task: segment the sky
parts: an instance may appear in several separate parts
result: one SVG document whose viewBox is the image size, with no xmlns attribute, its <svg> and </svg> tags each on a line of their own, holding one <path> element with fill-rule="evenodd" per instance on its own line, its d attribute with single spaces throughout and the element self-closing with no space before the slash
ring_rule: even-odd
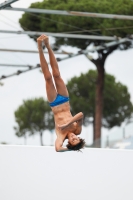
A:
<svg viewBox="0 0 133 200">
<path fill-rule="evenodd" d="M 13 127 L 17 125 L 15 121 L 14 112 L 23 102 L 23 100 L 31 99 L 37 97 L 44 97 L 46 100 L 46 96 L 45 83 L 42 74 L 39 69 L 37 69 L 32 71 L 8 78 L 1 81 L 4 85 L 0 87 L 0 143 L 5 142 L 9 144 L 25 144 L 24 138 L 19 138 L 15 136 L 15 132 Z M 127 86 L 130 94 L 131 94 L 131 101 L 133 102 L 133 60 L 133 49 L 122 51 L 116 50 L 110 55 L 108 57 L 105 64 L 105 69 L 107 73 L 111 74 L 116 77 L 116 80 Z M 91 63 L 85 56 L 81 55 L 80 56 L 63 61 L 59 62 L 59 67 L 63 78 L 65 83 L 74 76 L 78 76 L 82 73 L 86 73 L 89 69 L 96 69 L 93 63 Z M 0 48 L 18 49 L 31 50 L 37 50 L 37 46 L 35 42 L 26 35 L 5 34 L 0 33 Z M 39 58 L 38 54 L 24 53 L 1 52 L 0 53 L 0 64 L 19 64 L 36 66 L 39 62 Z M 23 12 L 0 10 L 0 30 L 16 30 L 14 31 L 22 30 L 18 22 L 21 17 Z M 109 130 L 102 128 L 103 147 L 105 145 L 107 137 L 108 136 L 110 140 L 117 140 L 122 139 L 122 133 L 124 125 L 124 122 L 121 127 L 114 127 L 113 129 Z M 84 126 L 81 136 L 86 139 L 87 144 L 92 144 L 92 127 L 90 126 L 86 128 Z M 45 145 L 50 145 L 54 143 L 55 138 L 55 134 L 51 135 L 49 131 L 45 131 L 43 136 L 43 140 Z M 0 75 L 7 75 L 11 74 L 15 72 L 19 69 L 23 69 L 24 68 L 2 67 L 0 65 Z M 11 5 L 14 7 L 28 8 L 32 2 L 37 2 L 33 0 L 21 0 Z M 40 145 L 40 139 L 38 133 L 35 136 L 27 138 L 26 143 L 28 145 Z M 127 137 L 133 134 L 133 123 L 126 126 L 126 135 Z M 70 52 L 76 53 L 78 49 L 69 47 L 62 46 L 62 50 L 66 50 Z M 50 37 L 50 42 L 52 45 L 53 39 Z M 0 0 L 0 4 L 4 2 L 3 0 Z M 46 54 L 46 58 L 48 62 L 48 55 Z M 59 56 L 64 58 L 64 54 Z M 56 57 L 59 57 L 57 54 Z"/>
</svg>

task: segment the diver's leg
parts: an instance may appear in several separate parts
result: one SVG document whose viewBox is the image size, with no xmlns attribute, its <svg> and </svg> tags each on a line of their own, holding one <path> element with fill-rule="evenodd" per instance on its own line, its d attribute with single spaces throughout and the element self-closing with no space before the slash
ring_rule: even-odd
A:
<svg viewBox="0 0 133 200">
<path fill-rule="evenodd" d="M 52 72 L 54 79 L 58 95 L 59 94 L 65 96 L 69 96 L 67 88 L 62 78 L 61 77 L 57 61 L 51 48 L 49 44 L 50 43 L 45 42 L 45 38 L 44 41 L 44 42 L 48 50 L 50 62 L 52 68 Z M 46 37 L 48 38 L 47 35 Z"/>
<path fill-rule="evenodd" d="M 48 101 L 50 102 L 54 101 L 57 95 L 57 93 L 53 83 L 52 76 L 49 70 L 48 65 L 44 56 L 43 50 L 42 47 L 42 37 L 40 36 L 37 40 L 38 44 L 38 48 L 39 52 L 40 62 L 43 74 L 44 74 L 44 76 L 46 83 L 46 89 Z"/>
</svg>

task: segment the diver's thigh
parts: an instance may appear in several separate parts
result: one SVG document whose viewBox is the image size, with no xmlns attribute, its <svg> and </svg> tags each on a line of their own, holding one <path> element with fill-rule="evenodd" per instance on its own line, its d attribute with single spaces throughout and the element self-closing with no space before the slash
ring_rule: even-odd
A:
<svg viewBox="0 0 133 200">
<path fill-rule="evenodd" d="M 55 99 L 57 95 L 57 92 L 53 83 L 52 79 L 50 80 L 46 80 L 46 88 L 47 98 L 49 102 L 53 102 Z"/>
<path fill-rule="evenodd" d="M 69 96 L 69 94 L 66 86 L 63 80 L 60 76 L 54 76 L 54 79 L 56 87 L 57 93 L 63 96 L 67 96 L 65 97 Z"/>
</svg>

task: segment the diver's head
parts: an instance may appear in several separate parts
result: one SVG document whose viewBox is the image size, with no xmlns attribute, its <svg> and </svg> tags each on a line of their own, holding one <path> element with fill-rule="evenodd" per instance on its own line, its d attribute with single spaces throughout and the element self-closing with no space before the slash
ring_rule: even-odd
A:
<svg viewBox="0 0 133 200">
<path fill-rule="evenodd" d="M 66 145 L 68 149 L 76 151 L 80 151 L 80 149 L 84 148 L 85 144 L 85 140 L 79 137 L 73 133 L 69 133 L 68 136 L 68 144 Z"/>
</svg>

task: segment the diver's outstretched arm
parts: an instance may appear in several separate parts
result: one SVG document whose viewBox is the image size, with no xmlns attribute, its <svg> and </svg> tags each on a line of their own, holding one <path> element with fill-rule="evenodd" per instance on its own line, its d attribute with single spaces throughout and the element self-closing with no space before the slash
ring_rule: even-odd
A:
<svg viewBox="0 0 133 200">
<path fill-rule="evenodd" d="M 60 152 L 71 151 L 66 147 L 61 146 L 63 145 L 62 141 L 61 141 L 57 138 L 55 142 L 55 150 L 58 152 Z"/>
</svg>

